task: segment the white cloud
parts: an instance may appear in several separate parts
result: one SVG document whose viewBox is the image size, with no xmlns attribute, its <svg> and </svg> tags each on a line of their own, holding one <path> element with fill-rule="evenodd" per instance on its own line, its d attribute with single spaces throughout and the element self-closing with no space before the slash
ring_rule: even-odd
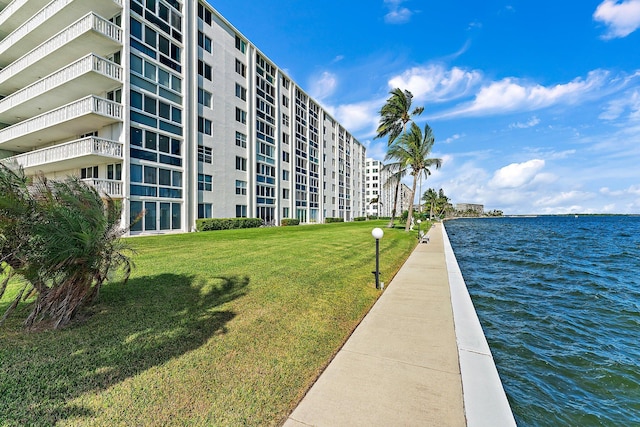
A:
<svg viewBox="0 0 640 427">
<path fill-rule="evenodd" d="M 477 71 L 469 71 L 456 67 L 449 69 L 437 64 L 432 64 L 424 67 L 414 67 L 405 71 L 401 74 L 390 79 L 388 83 L 389 88 L 399 88 L 409 90 L 414 96 L 414 100 L 427 100 L 430 102 L 439 102 L 459 98 L 467 95 L 472 88 L 480 83 L 482 79 L 482 74 Z"/>
<path fill-rule="evenodd" d="M 603 187 L 599 190 L 601 194 L 608 196 L 616 197 L 633 196 L 640 196 L 640 185 L 633 185 L 623 190 L 611 190 L 607 187 Z"/>
<path fill-rule="evenodd" d="M 384 101 L 373 101 L 367 102 L 340 105 L 336 107 L 325 107 L 342 125 L 352 133 L 359 131 L 363 131 L 367 133 L 374 134 L 378 124 L 379 117 L 378 112 Z"/>
<path fill-rule="evenodd" d="M 509 126 L 511 128 L 516 128 L 523 129 L 533 127 L 539 124 L 540 123 L 540 119 L 535 116 L 534 116 L 526 122 L 518 122 L 514 123 Z"/>
<path fill-rule="evenodd" d="M 589 73 L 586 79 L 578 78 L 568 83 L 551 86 L 545 86 L 538 84 L 530 84 L 514 78 L 506 78 L 500 81 L 490 83 L 482 87 L 476 95 L 474 100 L 461 106 L 454 110 L 438 116 L 442 118 L 460 116 L 475 116 L 506 113 L 520 111 L 532 111 L 544 108 L 560 103 L 572 103 L 581 101 L 594 93 L 605 85 L 608 72 L 600 70 L 596 70 Z"/>
<path fill-rule="evenodd" d="M 628 0 L 624 1 L 614 0 L 604 0 L 597 8 L 593 15 L 594 20 L 604 23 L 607 27 L 607 33 L 602 36 L 605 39 L 622 38 L 627 36 L 639 28 L 640 28 L 640 0 Z"/>
<path fill-rule="evenodd" d="M 338 85 L 338 80 L 336 75 L 325 70 L 322 74 L 309 83 L 309 88 L 310 86 L 309 94 L 314 98 L 318 100 L 324 99 L 332 95 L 335 91 Z"/>
<path fill-rule="evenodd" d="M 389 8 L 389 12 L 385 15 L 384 19 L 385 23 L 392 24 L 402 24 L 408 22 L 411 18 L 414 12 L 407 8 L 400 5 L 406 0 L 384 0 L 385 5 Z"/>
<path fill-rule="evenodd" d="M 540 159 L 535 159 L 521 163 L 513 163 L 498 170 L 494 173 L 493 177 L 489 182 L 489 186 L 496 188 L 515 188 L 524 186 L 532 182 L 536 176 L 545 166 L 545 161 Z"/>
<path fill-rule="evenodd" d="M 626 113 L 628 113 L 627 118 L 633 121 L 640 120 L 640 91 L 636 90 L 632 92 L 625 93 L 623 97 L 609 102 L 605 110 L 600 114 L 599 118 L 606 120 L 615 120 L 621 117 Z"/>
<path fill-rule="evenodd" d="M 582 202 L 595 198 L 594 194 L 587 192 L 573 190 L 573 191 L 560 192 L 552 195 L 539 198 L 534 204 L 536 206 L 552 207 L 556 208 L 568 205 L 574 208 L 576 202 Z"/>
<path fill-rule="evenodd" d="M 445 144 L 448 144 L 453 142 L 465 136 L 464 134 L 455 134 L 450 137 L 447 138 L 443 141 L 441 141 Z"/>
</svg>

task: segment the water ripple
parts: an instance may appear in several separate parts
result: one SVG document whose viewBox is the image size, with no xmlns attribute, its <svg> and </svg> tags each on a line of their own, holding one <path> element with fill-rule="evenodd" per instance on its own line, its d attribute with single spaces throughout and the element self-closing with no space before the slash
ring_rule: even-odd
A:
<svg viewBox="0 0 640 427">
<path fill-rule="evenodd" d="M 614 216 L 610 217 L 563 217 L 468 219 L 446 222 L 447 232 L 491 348 L 519 426 L 616 426 L 640 425 L 640 347 L 638 340 L 640 315 L 640 217 Z"/>
</svg>

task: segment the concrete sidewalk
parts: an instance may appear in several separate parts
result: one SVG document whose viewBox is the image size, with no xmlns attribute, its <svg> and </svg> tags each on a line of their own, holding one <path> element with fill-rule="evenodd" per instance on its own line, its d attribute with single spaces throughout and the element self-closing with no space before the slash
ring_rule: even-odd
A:
<svg viewBox="0 0 640 427">
<path fill-rule="evenodd" d="M 285 427 L 314 426 L 466 426 L 460 368 L 444 245 L 442 225 L 437 223 L 430 231 L 430 243 L 418 245 L 383 294 L 284 424 Z"/>
</svg>

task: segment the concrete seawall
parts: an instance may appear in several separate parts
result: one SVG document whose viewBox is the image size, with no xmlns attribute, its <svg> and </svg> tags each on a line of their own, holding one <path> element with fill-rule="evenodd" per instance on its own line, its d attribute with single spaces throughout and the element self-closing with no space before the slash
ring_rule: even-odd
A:
<svg viewBox="0 0 640 427">
<path fill-rule="evenodd" d="M 442 230 L 444 251 L 450 289 L 463 390 L 463 395 L 467 425 L 472 427 L 477 426 L 515 426 L 516 424 L 489 347 L 468 291 L 444 226 Z"/>
</svg>

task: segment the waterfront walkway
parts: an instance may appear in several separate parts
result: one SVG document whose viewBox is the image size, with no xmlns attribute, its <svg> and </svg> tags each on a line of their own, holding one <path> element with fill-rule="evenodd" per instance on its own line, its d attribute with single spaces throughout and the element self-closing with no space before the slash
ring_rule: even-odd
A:
<svg viewBox="0 0 640 427">
<path fill-rule="evenodd" d="M 440 223 L 429 231 L 430 239 L 429 244 L 419 244 L 376 303 L 285 423 L 284 427 L 317 426 L 466 426 L 462 382 L 445 251 L 446 234 Z"/>
</svg>

